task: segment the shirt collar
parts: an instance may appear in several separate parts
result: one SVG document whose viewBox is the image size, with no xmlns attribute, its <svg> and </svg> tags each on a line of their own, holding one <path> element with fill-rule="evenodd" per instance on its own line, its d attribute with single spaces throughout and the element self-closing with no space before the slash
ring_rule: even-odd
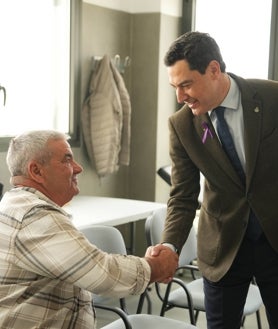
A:
<svg viewBox="0 0 278 329">
<path fill-rule="evenodd" d="M 238 110 L 240 105 L 240 93 L 239 88 L 234 79 L 230 76 L 229 75 L 230 83 L 230 87 L 227 95 L 223 101 L 219 106 L 222 106 L 228 109 L 234 110 Z M 213 110 L 208 112 L 211 117 L 211 119 L 214 115 Z"/>
<path fill-rule="evenodd" d="M 238 87 L 235 81 L 232 77 L 229 76 L 230 82 L 230 87 L 228 93 L 226 97 L 220 105 L 225 107 L 229 109 L 237 110 L 239 108 L 240 100 L 240 92 Z"/>
</svg>

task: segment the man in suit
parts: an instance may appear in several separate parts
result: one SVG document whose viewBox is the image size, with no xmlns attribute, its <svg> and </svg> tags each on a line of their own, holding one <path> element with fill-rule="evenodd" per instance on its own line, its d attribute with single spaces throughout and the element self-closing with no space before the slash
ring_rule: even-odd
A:
<svg viewBox="0 0 278 329">
<path fill-rule="evenodd" d="M 250 282 L 255 278 L 263 299 L 270 328 L 278 328 L 278 315 L 276 303 L 278 292 L 278 208 L 276 204 L 278 192 L 278 82 L 253 79 L 244 79 L 227 72 L 217 42 L 206 33 L 190 32 L 179 37 L 170 47 L 165 58 L 170 83 L 175 89 L 178 102 L 185 105 L 169 118 L 170 140 L 170 154 L 172 161 L 172 184 L 168 206 L 167 218 L 163 235 L 163 243 L 180 251 L 188 236 L 195 216 L 200 188 L 200 171 L 205 177 L 203 200 L 201 207 L 198 228 L 198 263 L 204 278 L 204 283 L 207 323 L 208 329 L 239 329 L 244 305 Z M 225 144 L 217 130 L 218 120 L 216 109 L 221 105 L 224 110 L 224 116 L 229 129 L 243 173 L 242 179 L 224 149 Z"/>
</svg>

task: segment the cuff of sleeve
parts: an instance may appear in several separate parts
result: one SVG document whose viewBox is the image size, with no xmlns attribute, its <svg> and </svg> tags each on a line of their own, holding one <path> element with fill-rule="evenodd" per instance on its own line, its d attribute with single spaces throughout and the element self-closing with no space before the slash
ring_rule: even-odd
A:
<svg viewBox="0 0 278 329">
<path fill-rule="evenodd" d="M 169 243 L 162 243 L 163 245 L 169 248 L 175 252 L 178 253 L 178 250 L 177 249 L 173 244 Z"/>
</svg>

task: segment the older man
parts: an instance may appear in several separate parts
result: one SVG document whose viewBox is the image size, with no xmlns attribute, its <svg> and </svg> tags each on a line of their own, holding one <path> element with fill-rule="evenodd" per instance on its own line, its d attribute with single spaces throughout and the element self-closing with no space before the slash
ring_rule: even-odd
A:
<svg viewBox="0 0 278 329">
<path fill-rule="evenodd" d="M 94 328 L 95 314 L 91 304 L 91 293 L 120 296 L 142 293 L 150 282 L 157 281 L 167 282 L 174 274 L 173 268 L 177 267 L 177 255 L 166 247 L 161 247 L 161 257 L 155 258 L 146 253 L 144 258 L 132 256 L 111 255 L 103 252 L 90 243 L 73 225 L 68 215 L 61 207 L 79 192 L 77 175 L 82 172 L 82 167 L 75 161 L 66 135 L 55 131 L 30 131 L 11 140 L 7 156 L 7 162 L 11 175 L 11 182 L 15 187 L 6 192 L 0 204 L 0 328 L 11 329 L 49 328 L 74 329 Z"/>
</svg>

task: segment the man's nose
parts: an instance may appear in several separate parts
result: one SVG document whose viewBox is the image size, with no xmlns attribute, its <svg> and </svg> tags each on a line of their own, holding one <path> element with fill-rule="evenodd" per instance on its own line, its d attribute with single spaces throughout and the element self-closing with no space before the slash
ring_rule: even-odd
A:
<svg viewBox="0 0 278 329">
<path fill-rule="evenodd" d="M 177 102 L 181 104 L 185 102 L 188 96 L 187 95 L 183 90 L 182 88 L 177 88 L 176 90 L 176 94 Z"/>
<path fill-rule="evenodd" d="M 75 162 L 74 163 L 74 172 L 78 174 L 82 172 L 83 170 L 83 168 L 79 163 Z"/>
</svg>

